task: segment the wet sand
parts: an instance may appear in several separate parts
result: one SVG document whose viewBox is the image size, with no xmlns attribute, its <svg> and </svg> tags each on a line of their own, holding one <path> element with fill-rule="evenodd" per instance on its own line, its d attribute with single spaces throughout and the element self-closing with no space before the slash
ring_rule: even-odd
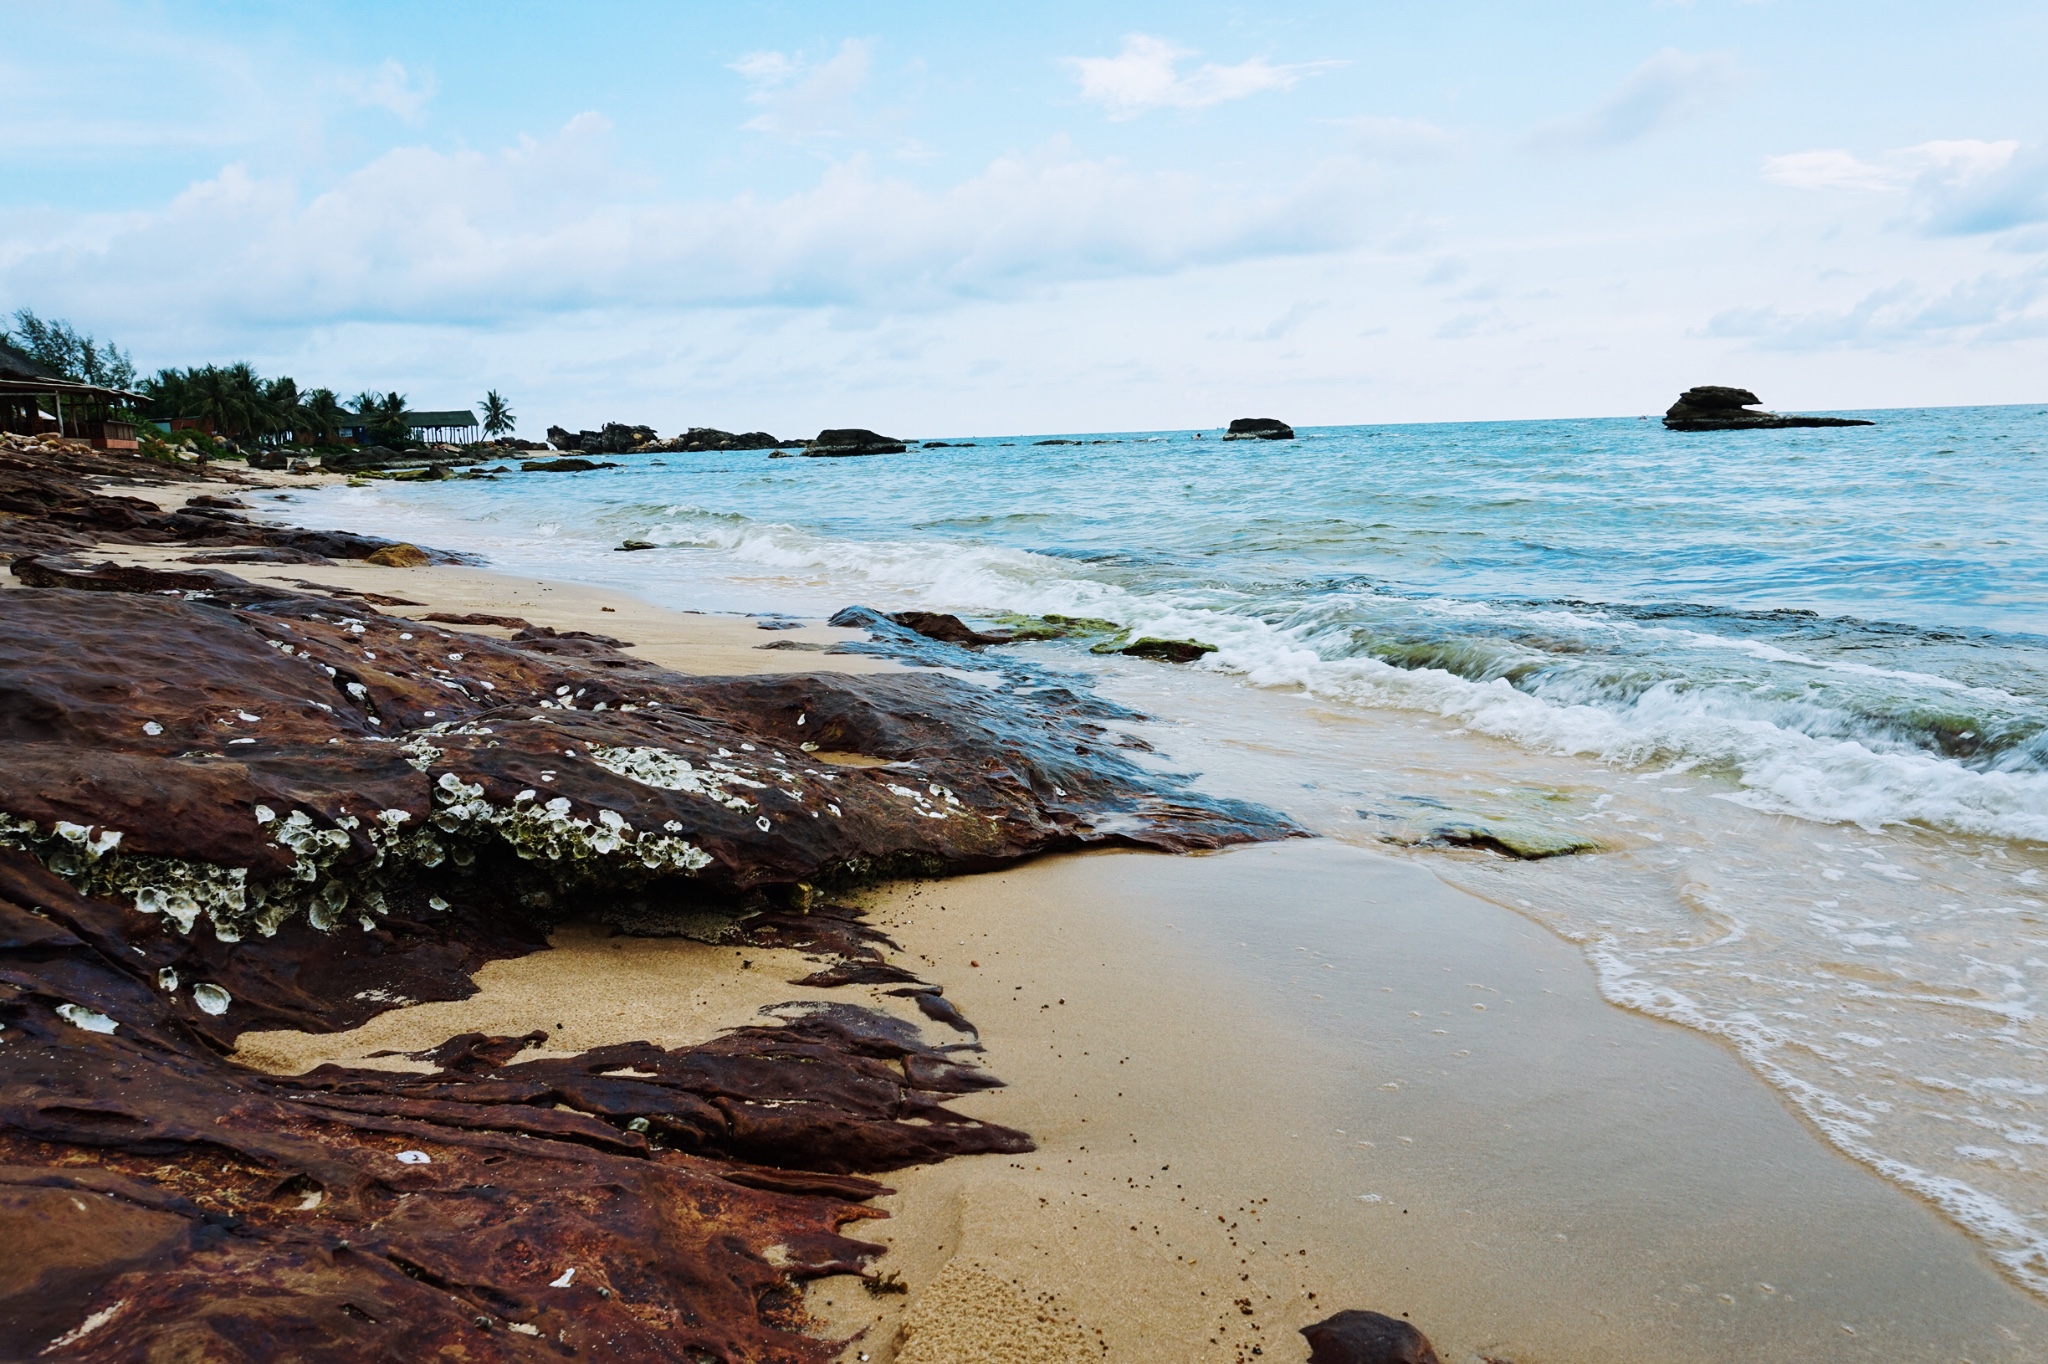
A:
<svg viewBox="0 0 2048 1364">
<path fill-rule="evenodd" d="M 1042 1150 L 1018 1162 L 991 1156 L 903 1173 L 878 1233 L 911 1293 L 879 1300 L 834 1283 L 813 1293 L 847 1324 L 869 1320 L 874 1359 L 1037 1360 L 1076 1356 L 1016 1350 L 984 1330 L 996 1281 L 1017 1324 L 1048 1314 L 1108 1349 L 1096 1357 L 1151 1361 L 1305 1357 L 1296 1327 L 1349 1305 L 1411 1315 L 1449 1360 L 2028 1360 L 2048 1349 L 2048 1310 L 2001 1278 L 1972 1245 L 1928 1208 L 1830 1150 L 1729 1052 L 1705 1037 L 1608 1006 L 1578 952 L 1504 909 L 1443 885 L 1420 868 L 1329 843 L 1295 843 L 1178 860 L 1133 853 L 1074 857 L 878 895 L 875 908 L 985 1031 L 990 1063 L 1013 1087 L 969 1100 L 963 1109 L 1032 1130 Z"/>
<path fill-rule="evenodd" d="M 1713 1040 L 1608 1006 L 1578 951 L 1504 909 L 1444 885 L 1420 867 L 1330 843 L 1292 843 L 1193 859 L 1105 853 L 1054 858 L 1001 873 L 880 889 L 868 898 L 878 920 L 981 1029 L 989 1064 L 1011 1087 L 961 1101 L 968 1112 L 1032 1131 L 1042 1148 L 1028 1158 L 974 1157 L 892 1175 L 891 1218 L 863 1230 L 893 1248 L 876 1268 L 907 1291 L 876 1294 L 850 1278 L 815 1285 L 812 1308 L 849 1335 L 848 1360 L 954 1361 L 1303 1359 L 1297 1326 L 1347 1306 L 1407 1314 L 1433 1336 L 1445 1360 L 2028 1360 L 2048 1349 L 2048 1310 L 2007 1283 L 1937 1214 L 1828 1149 L 1767 1087 Z M 803 970 L 795 956 L 671 939 L 622 939 L 570 924 L 547 953 L 484 967 L 473 1000 L 403 1009 L 336 1036 L 249 1035 L 243 1059 L 281 1071 L 439 1041 L 454 1031 L 548 1029 L 561 1050 L 642 1037 L 673 1046 L 755 1018 L 765 1005 L 820 994 L 783 983 Z M 852 631 L 761 631 L 753 620 L 664 611 L 629 596 L 477 570 L 228 565 L 243 576 L 399 595 L 422 604 L 394 612 L 484 611 L 624 636 L 664 665 L 699 674 L 895 666 L 878 660 L 757 648 L 771 639 L 826 643 Z M 188 551 L 109 547 L 122 561 L 160 563 Z"/>
</svg>

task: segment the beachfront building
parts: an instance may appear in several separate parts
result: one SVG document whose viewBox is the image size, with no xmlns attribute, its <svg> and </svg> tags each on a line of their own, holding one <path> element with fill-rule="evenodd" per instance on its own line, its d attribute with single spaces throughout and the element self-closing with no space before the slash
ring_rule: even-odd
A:
<svg viewBox="0 0 2048 1364">
<path fill-rule="evenodd" d="M 403 419 L 411 437 L 425 443 L 473 444 L 481 438 L 481 427 L 474 413 L 468 410 L 444 410 L 440 411 L 407 411 Z M 339 439 L 358 444 L 372 444 L 370 432 L 372 421 L 361 414 L 344 409 L 335 429 Z"/>
<path fill-rule="evenodd" d="M 114 413 L 146 401 L 141 394 L 70 380 L 45 367 L 15 348 L 0 342 L 0 430 L 20 434 L 53 434 L 87 441 L 99 449 L 137 450 L 136 424 Z"/>
<path fill-rule="evenodd" d="M 481 436 L 480 424 L 474 413 L 468 410 L 407 412 L 405 421 L 414 439 L 429 443 L 474 444 Z"/>
</svg>

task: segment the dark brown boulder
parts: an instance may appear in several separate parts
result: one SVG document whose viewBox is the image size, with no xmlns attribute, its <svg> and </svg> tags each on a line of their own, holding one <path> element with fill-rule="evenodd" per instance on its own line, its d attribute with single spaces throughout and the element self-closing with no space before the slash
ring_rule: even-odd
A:
<svg viewBox="0 0 2048 1364">
<path fill-rule="evenodd" d="M 809 457 L 850 457 L 905 452 L 905 442 L 861 428 L 835 428 L 823 430 L 800 450 L 791 452 L 777 451 L 777 455 L 793 453 Z"/>
<path fill-rule="evenodd" d="M 1427 1337 L 1407 1321 L 1364 1310 L 1346 1310 L 1300 1330 L 1312 1349 L 1308 1364 L 1439 1364 L 1439 1359 Z"/>
<path fill-rule="evenodd" d="M 1296 438 L 1293 429 L 1285 423 L 1273 418 L 1241 418 L 1232 420 L 1223 439 L 1230 440 L 1252 439 L 1275 440 L 1290 440 Z"/>
<path fill-rule="evenodd" d="M 547 431 L 548 441 L 558 450 L 570 453 L 591 454 L 621 454 L 634 451 L 657 440 L 657 433 L 649 426 L 609 422 L 601 430 L 572 432 L 558 426 L 550 426 Z"/>
<path fill-rule="evenodd" d="M 1874 425 L 1868 420 L 1826 417 L 1790 416 L 1746 410 L 1761 401 L 1755 394 L 1745 389 L 1721 386 L 1698 386 L 1684 392 L 1664 416 L 1664 425 L 1669 429 L 1683 431 L 1807 428 Z"/>
<path fill-rule="evenodd" d="M 978 646 L 1010 643 L 1014 639 L 1010 634 L 975 631 L 953 614 L 921 611 L 890 612 L 887 618 L 929 639 L 969 646 Z"/>
<path fill-rule="evenodd" d="M 526 461 L 522 462 L 521 469 L 526 472 L 581 472 L 620 467 L 613 462 L 592 460 L 578 457 L 564 457 L 559 459 Z"/>
</svg>

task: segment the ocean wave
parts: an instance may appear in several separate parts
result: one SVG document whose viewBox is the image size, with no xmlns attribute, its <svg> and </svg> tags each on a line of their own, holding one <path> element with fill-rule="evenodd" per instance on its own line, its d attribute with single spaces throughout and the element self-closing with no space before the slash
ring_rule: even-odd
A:
<svg viewBox="0 0 2048 1364">
<path fill-rule="evenodd" d="M 1137 634 L 1201 640 L 1219 647 L 1201 667 L 1239 674 L 1257 686 L 1292 687 L 1351 705 L 1424 711 L 1523 746 L 1630 767 L 1676 767 L 1720 773 L 1732 783 L 1729 798 L 1765 811 L 1871 828 L 1900 823 L 2001 838 L 2048 841 L 2048 717 L 2028 696 L 1919 670 L 1829 657 L 1793 643 L 1886 629 L 1811 614 L 1553 601 L 1508 602 L 1402 595 L 1346 575 L 1312 579 L 1190 581 L 1185 567 L 1146 562 L 1146 556 L 909 536 L 888 540 L 836 535 L 692 503 L 638 503 L 593 507 L 583 536 L 595 551 L 621 535 L 712 553 L 733 570 L 767 570 L 907 604 L 973 612 L 1055 613 L 1109 619 Z M 545 529 L 552 554 L 577 530 L 552 523 Z M 1796 638 L 1759 638 L 1776 622 Z"/>
</svg>

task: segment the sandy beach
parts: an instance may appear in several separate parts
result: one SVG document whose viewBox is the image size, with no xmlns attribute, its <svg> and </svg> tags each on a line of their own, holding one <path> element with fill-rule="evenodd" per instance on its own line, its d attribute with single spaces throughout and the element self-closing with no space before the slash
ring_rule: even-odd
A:
<svg viewBox="0 0 2048 1364">
<path fill-rule="evenodd" d="M 891 1247 L 876 1269 L 905 1291 L 875 1294 L 853 1277 L 817 1281 L 808 1305 L 851 1340 L 843 1358 L 907 1362 L 1305 1359 L 1297 1327 L 1348 1306 L 1409 1316 L 1450 1360 L 2028 1360 L 2048 1347 L 2048 1315 L 1932 1210 L 1833 1152 L 1730 1052 L 1708 1038 L 1607 1005 L 1580 953 L 1515 913 L 1443 884 L 1420 865 L 1313 840 L 1196 857 L 1119 853 L 1056 856 L 988 875 L 883 886 L 861 897 L 873 919 L 979 1028 L 987 1064 L 1009 1087 L 958 1100 L 960 1110 L 1031 1132 L 1035 1154 L 972 1156 L 895 1173 L 866 1235 Z M 562 1053 L 637 1037 L 677 1046 L 759 1018 L 763 1008 L 824 993 L 786 984 L 808 968 L 798 954 L 666 938 L 626 938 L 572 923 L 541 953 L 483 967 L 473 999 L 394 1010 L 349 1033 L 246 1035 L 239 1059 L 281 1073 L 430 1045 L 455 1032 L 545 1030 Z M 857 634 L 819 626 L 769 633 L 747 618 L 669 612 L 627 595 L 464 568 L 350 566 L 230 569 L 235 573 L 408 599 L 391 613 L 502 612 L 552 626 L 616 634 L 665 667 L 697 674 L 895 667 L 878 659 L 759 648 L 776 639 L 822 644 Z M 876 986 L 831 992 L 916 1018 Z M 113 546 L 109 558 L 161 564 L 172 553 Z"/>
</svg>

